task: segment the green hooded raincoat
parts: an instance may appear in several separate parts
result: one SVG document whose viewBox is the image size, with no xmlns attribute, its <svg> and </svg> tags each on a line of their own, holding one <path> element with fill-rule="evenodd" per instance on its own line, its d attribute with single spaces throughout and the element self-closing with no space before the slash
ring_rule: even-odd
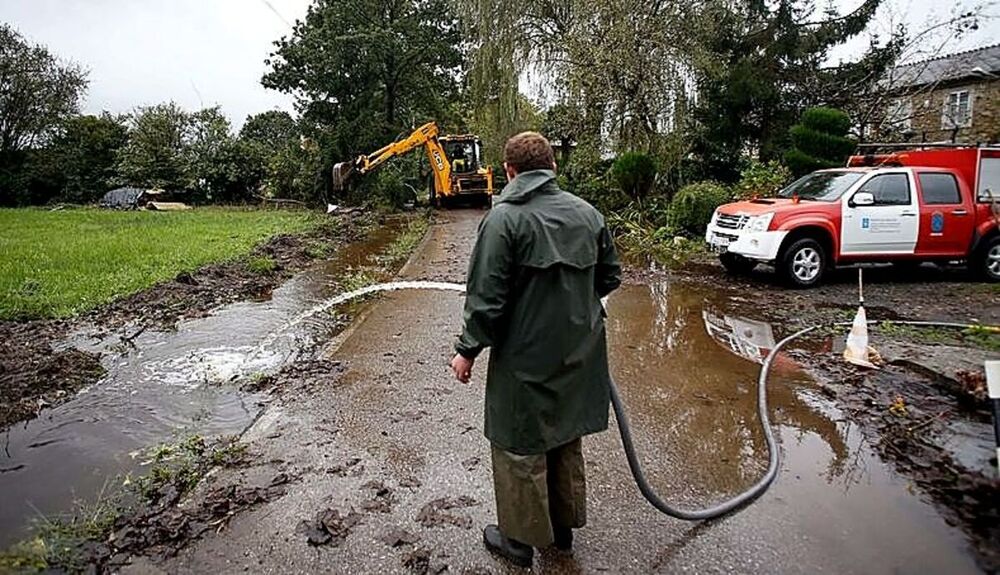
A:
<svg viewBox="0 0 1000 575">
<path fill-rule="evenodd" d="M 455 349 L 466 358 L 475 358 L 484 347 L 491 347 L 486 387 L 485 434 L 497 447 L 519 454 L 542 453 L 575 439 L 608 428 L 609 380 L 603 307 L 599 299 L 620 286 L 620 264 L 602 215 L 585 201 L 558 188 L 552 170 L 531 170 L 518 175 L 506 186 L 481 224 L 468 271 L 463 333 Z"/>
</svg>

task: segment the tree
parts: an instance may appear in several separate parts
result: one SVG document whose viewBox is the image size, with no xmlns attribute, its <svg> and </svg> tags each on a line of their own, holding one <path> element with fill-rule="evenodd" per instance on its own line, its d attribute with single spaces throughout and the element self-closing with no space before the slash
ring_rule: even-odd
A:
<svg viewBox="0 0 1000 575">
<path fill-rule="evenodd" d="M 263 161 L 263 192 L 271 197 L 295 199 L 308 202 L 317 200 L 317 176 L 322 166 L 315 142 L 303 138 L 297 122 L 286 111 L 272 110 L 248 117 L 240 133 L 240 140 L 255 149 Z"/>
<path fill-rule="evenodd" d="M 464 21 L 473 46 L 469 88 L 479 103 L 498 102 L 500 122 L 513 119 L 522 76 L 527 69 L 542 77 L 535 84 L 556 87 L 546 98 L 559 101 L 562 116 L 578 116 L 576 131 L 577 142 L 585 147 L 657 151 L 660 134 L 670 131 L 676 124 L 677 105 L 682 98 L 684 76 L 699 52 L 696 41 L 705 25 L 700 4 L 635 0 L 604 2 L 576 0 L 554 3 L 548 0 L 479 0 L 455 3 Z"/>
<path fill-rule="evenodd" d="M 696 151 L 713 177 L 729 182 L 737 180 L 740 166 L 748 154 L 764 161 L 779 158 L 788 146 L 788 130 L 804 108 L 824 104 L 836 105 L 850 99 L 865 85 L 874 84 L 895 60 L 902 40 L 897 32 L 884 46 L 874 43 L 860 60 L 833 67 L 825 67 L 829 50 L 865 30 L 883 0 L 866 0 L 851 13 L 841 16 L 829 10 L 821 18 L 814 18 L 811 2 L 804 0 L 780 0 L 775 4 L 754 0 L 749 2 L 731 3 L 717 2 L 712 5 L 717 32 L 707 44 L 711 56 L 697 72 L 699 103 L 695 110 Z M 853 92 L 844 91 L 843 86 L 851 86 Z"/>
<path fill-rule="evenodd" d="M 274 151 L 290 145 L 298 146 L 300 141 L 300 131 L 294 118 L 287 112 L 279 110 L 271 110 L 249 116 L 240 131 L 240 138 L 249 141 L 257 143 Z"/>
<path fill-rule="evenodd" d="M 97 200 L 113 186 L 116 154 L 128 141 L 127 129 L 121 119 L 106 113 L 99 116 L 92 115 L 74 116 L 64 121 L 49 145 L 39 152 L 39 159 L 45 163 L 36 169 L 46 174 L 59 198 L 63 201 L 74 203 L 89 203 Z"/>
<path fill-rule="evenodd" d="M 148 188 L 185 189 L 189 183 L 185 158 L 185 146 L 191 120 L 188 114 L 174 102 L 138 108 L 129 119 L 129 143 L 119 151 L 116 167 L 119 181 L 124 184 Z"/>
<path fill-rule="evenodd" d="M 44 201 L 51 198 L 53 191 L 39 181 L 37 148 L 43 144 L 64 119 L 75 113 L 87 86 L 87 72 L 75 63 L 60 61 L 43 46 L 29 43 L 9 25 L 0 23 L 0 205 L 11 205 Z"/>
<path fill-rule="evenodd" d="M 183 147 L 184 168 L 186 183 L 185 188 L 194 192 L 198 200 L 212 200 L 233 201 L 231 186 L 236 175 L 227 162 L 235 160 L 240 153 L 231 134 L 231 124 L 218 106 L 197 111 L 189 115 Z"/>
<path fill-rule="evenodd" d="M 789 131 L 793 146 L 784 155 L 785 162 L 795 177 L 799 177 L 815 170 L 843 166 L 847 158 L 855 148 L 856 142 L 847 136 L 852 122 L 847 114 L 837 109 L 818 107 L 806 110 L 801 117 L 800 123 L 793 126 Z"/>
<path fill-rule="evenodd" d="M 304 20 L 296 23 L 292 35 L 276 42 L 276 49 L 266 63 L 272 68 L 262 79 L 263 86 L 295 95 L 305 134 L 318 141 L 330 163 L 381 147 L 402 132 L 429 119 L 442 119 L 456 90 L 462 62 L 458 25 L 445 0 L 319 0 L 311 5 Z"/>
<path fill-rule="evenodd" d="M 78 65 L 70 62 L 61 62 L 43 46 L 30 44 L 16 31 L 7 24 L 0 24 L 0 154 L 6 155 L 37 145 L 64 119 L 77 112 L 79 103 L 87 87 L 87 72 Z"/>
<path fill-rule="evenodd" d="M 657 172 L 657 168 L 653 159 L 644 153 L 628 152 L 618 157 L 612 166 L 611 173 L 622 191 L 634 200 L 641 200 L 650 192 L 654 185 Z"/>
</svg>

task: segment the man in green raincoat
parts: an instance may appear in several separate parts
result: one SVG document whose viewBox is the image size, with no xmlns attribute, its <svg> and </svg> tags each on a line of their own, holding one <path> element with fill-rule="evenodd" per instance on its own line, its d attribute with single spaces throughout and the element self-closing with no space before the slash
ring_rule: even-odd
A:
<svg viewBox="0 0 1000 575">
<path fill-rule="evenodd" d="M 584 200 L 561 190 L 556 183 L 554 154 L 547 140 L 538 133 L 528 132 L 511 137 L 504 149 L 505 169 L 510 180 L 481 224 L 468 271 L 463 331 L 451 366 L 459 381 L 468 383 L 475 358 L 486 346 L 491 348 L 487 374 L 484 431 L 491 444 L 498 524 L 484 528 L 484 542 L 490 550 L 522 566 L 531 566 L 534 547 L 572 548 L 572 530 L 585 525 L 585 479 L 580 437 L 607 429 L 610 388 L 602 298 L 620 285 L 620 264 L 602 215 Z"/>
</svg>

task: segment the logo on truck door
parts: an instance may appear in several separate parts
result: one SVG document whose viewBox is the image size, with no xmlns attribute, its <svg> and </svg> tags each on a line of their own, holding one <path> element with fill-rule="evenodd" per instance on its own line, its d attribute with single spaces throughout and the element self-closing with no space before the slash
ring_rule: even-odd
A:
<svg viewBox="0 0 1000 575">
<path fill-rule="evenodd" d="M 943 232 L 945 225 L 945 218 L 943 213 L 939 212 L 933 212 L 931 219 L 931 231 L 935 234 L 939 234 Z"/>
</svg>

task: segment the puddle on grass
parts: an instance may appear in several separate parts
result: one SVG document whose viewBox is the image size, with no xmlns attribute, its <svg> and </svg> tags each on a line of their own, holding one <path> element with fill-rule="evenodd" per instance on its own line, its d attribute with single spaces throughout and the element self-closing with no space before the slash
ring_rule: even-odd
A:
<svg viewBox="0 0 1000 575">
<path fill-rule="evenodd" d="M 612 368 L 630 418 L 637 448 L 655 489 L 667 499 L 692 507 L 702 507 L 751 486 L 765 470 L 768 455 L 756 412 L 756 383 L 761 361 L 788 332 L 765 321 L 765 312 L 734 293 L 676 281 L 624 287 L 610 299 L 608 325 Z M 978 572 L 965 538 L 912 490 L 912 486 L 876 454 L 862 434 L 822 394 L 791 354 L 780 352 L 774 363 L 768 389 L 772 423 L 777 428 L 783 466 L 772 492 L 762 499 L 755 512 L 785 517 L 791 512 L 795 536 L 826 542 L 832 549 L 841 550 L 845 572 L 866 564 L 871 572 Z M 832 341 L 818 343 L 821 349 L 829 349 Z"/>
<path fill-rule="evenodd" d="M 70 401 L 42 412 L 37 419 L 15 425 L 0 435 L 0 549 L 25 537 L 30 520 L 69 511 L 76 501 L 88 501 L 128 473 L 140 471 L 138 458 L 129 455 L 139 450 L 194 434 L 213 436 L 241 433 L 261 411 L 264 395 L 241 392 L 237 379 L 274 371 L 289 362 L 311 356 L 318 344 L 328 341 L 342 327 L 330 313 L 318 314 L 290 325 L 290 320 L 344 290 L 334 281 L 350 270 L 379 264 L 374 259 L 395 239 L 405 222 L 393 220 L 373 231 L 366 239 L 346 245 L 330 260 L 299 274 L 274 291 L 270 300 L 229 304 L 208 317 L 179 323 L 176 332 L 142 332 L 124 352 L 118 334 L 100 340 L 78 333 L 72 345 L 103 353 L 107 376 Z"/>
</svg>

